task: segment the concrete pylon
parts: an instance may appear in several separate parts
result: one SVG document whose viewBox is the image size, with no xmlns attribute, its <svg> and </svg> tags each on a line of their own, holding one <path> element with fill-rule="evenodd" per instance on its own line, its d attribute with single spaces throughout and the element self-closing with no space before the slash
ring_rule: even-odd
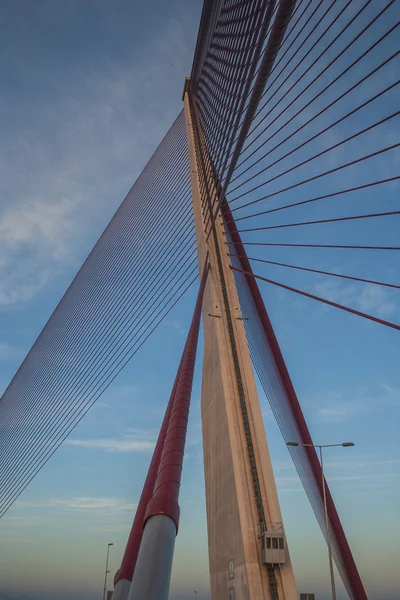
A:
<svg viewBox="0 0 400 600">
<path fill-rule="evenodd" d="M 202 393 L 201 401 L 211 593 L 212 600 L 296 600 L 298 596 L 286 541 L 282 542 L 284 550 L 280 558 L 271 558 L 272 554 L 267 548 L 267 536 L 271 540 L 275 531 L 283 532 L 282 519 L 270 457 L 240 307 L 234 276 L 226 248 L 221 214 L 217 217 L 214 230 L 207 238 L 206 226 L 211 204 L 216 203 L 215 187 L 208 170 L 207 153 L 188 90 L 190 86 L 185 84 L 184 99 L 199 266 L 202 270 L 208 250 L 210 268 L 203 304 L 204 346 Z"/>
</svg>

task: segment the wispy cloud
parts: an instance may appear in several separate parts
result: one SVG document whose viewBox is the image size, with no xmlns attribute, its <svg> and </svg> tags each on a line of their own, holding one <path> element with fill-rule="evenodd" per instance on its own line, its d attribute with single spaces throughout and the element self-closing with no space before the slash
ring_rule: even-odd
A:
<svg viewBox="0 0 400 600">
<path fill-rule="evenodd" d="M 326 471 L 329 483 L 336 485 L 345 484 L 351 496 L 367 496 L 386 491 L 392 489 L 400 477 L 400 473 L 392 469 L 400 463 L 400 458 L 387 456 L 380 458 L 365 455 L 353 460 L 331 461 L 324 461 Z M 294 493 L 303 492 L 300 479 L 297 475 L 289 476 L 281 476 L 277 475 L 276 480 L 280 492 L 289 493 Z"/>
<path fill-rule="evenodd" d="M 70 439 L 65 441 L 66 446 L 67 445 L 96 450 L 101 450 L 109 452 L 145 452 L 153 449 L 155 444 L 154 440 L 151 436 L 150 440 L 147 432 L 140 432 L 138 433 L 128 433 L 119 438 L 107 438 L 89 439 L 85 440 L 81 439 Z"/>
<path fill-rule="evenodd" d="M 348 414 L 350 412 L 349 411 L 348 407 L 333 407 L 335 408 L 330 408 L 320 409 L 319 412 L 320 416 L 329 418 L 331 417 L 335 418 L 342 417 Z"/>
<path fill-rule="evenodd" d="M 395 388 L 386 383 L 384 383 L 382 387 L 387 392 L 390 399 L 396 402 L 400 402 L 400 389 Z"/>
<path fill-rule="evenodd" d="M 356 460 L 331 461 L 324 461 L 327 468 L 335 469 L 334 468 L 350 470 L 354 470 L 369 469 L 377 467 L 385 467 L 389 465 L 393 465 L 400 464 L 400 458 L 372 459 L 364 458 L 360 458 Z"/>
<path fill-rule="evenodd" d="M 90 512 L 96 514 L 123 513 L 127 511 L 131 511 L 135 509 L 138 504 L 132 503 L 123 498 L 107 497 L 103 498 L 97 497 L 84 497 L 76 497 L 57 499 L 51 499 L 40 501 L 18 501 L 15 505 L 23 508 L 38 509 L 44 509 L 48 510 L 52 509 L 70 512 Z"/>
<path fill-rule="evenodd" d="M 400 391 L 385 383 L 375 389 L 361 388 L 355 392 L 349 393 L 330 391 L 325 391 L 324 394 L 313 399 L 310 404 L 313 408 L 313 420 L 320 422 L 340 422 L 357 416 L 374 412 L 385 409 L 390 405 L 394 406 L 399 404 L 400 398 Z"/>
<path fill-rule="evenodd" d="M 10 360 L 18 356 L 20 353 L 19 349 L 5 342 L 0 342 L 0 360 Z"/>
<path fill-rule="evenodd" d="M 390 292 L 372 284 L 363 284 L 362 287 L 349 284 L 345 284 L 327 279 L 322 282 L 315 284 L 314 290 L 316 294 L 334 302 L 348 306 L 365 313 L 370 313 L 381 317 L 385 317 L 393 313 L 396 308 L 396 304 L 393 300 Z"/>
<path fill-rule="evenodd" d="M 183 10 L 180 22 L 173 18 L 166 18 L 161 34 L 147 46 L 142 48 L 140 59 L 133 55 L 124 62 L 105 57 L 83 71 L 78 69 L 71 75 L 55 79 L 52 94 L 31 98 L 28 94 L 20 93 L 18 110 L 25 120 L 18 120 L 18 129 L 3 135 L 0 145 L 0 191 L 2 202 L 0 213 L 0 308 L 31 299 L 55 274 L 63 272 L 67 266 L 77 267 L 105 225 L 177 114 L 180 101 L 175 102 L 174 79 L 186 72 L 188 38 L 185 27 L 185 20 L 191 12 Z M 173 62 L 173 71 L 166 69 L 166 61 Z M 159 94 L 152 93 L 156 87 Z"/>
<path fill-rule="evenodd" d="M 7 515 L 3 520 L 2 525 L 9 529 L 11 528 L 28 527 L 37 525 L 39 522 L 38 517 L 36 516 L 29 515 L 21 517 L 11 515 Z"/>
<path fill-rule="evenodd" d="M 175 330 L 178 334 L 183 335 L 187 335 L 187 329 L 182 325 L 181 321 L 177 320 L 173 320 L 170 324 L 171 328 Z"/>
</svg>

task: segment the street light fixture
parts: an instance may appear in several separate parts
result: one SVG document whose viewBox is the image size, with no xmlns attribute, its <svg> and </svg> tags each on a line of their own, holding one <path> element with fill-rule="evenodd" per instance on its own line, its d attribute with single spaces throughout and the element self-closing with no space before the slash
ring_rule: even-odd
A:
<svg viewBox="0 0 400 600">
<path fill-rule="evenodd" d="M 107 584 L 107 575 L 110 571 L 108 569 L 109 555 L 110 547 L 114 545 L 114 543 L 108 543 L 107 548 L 107 556 L 106 561 L 105 576 L 104 585 L 103 596 L 103 600 L 105 600 Z"/>
<path fill-rule="evenodd" d="M 352 442 L 343 442 L 339 444 L 328 444 L 324 445 L 310 444 L 304 444 L 293 441 L 286 442 L 287 446 L 296 447 L 300 446 L 305 447 L 313 447 L 319 449 L 321 469 L 322 479 L 323 498 L 325 515 L 326 538 L 328 550 L 330 574 L 332 595 L 332 600 L 336 600 L 336 594 L 334 576 L 332 553 L 327 506 L 326 497 L 326 492 L 324 471 L 323 458 L 323 454 L 322 452 L 323 448 L 340 446 L 345 447 L 352 447 L 356 444 Z"/>
</svg>

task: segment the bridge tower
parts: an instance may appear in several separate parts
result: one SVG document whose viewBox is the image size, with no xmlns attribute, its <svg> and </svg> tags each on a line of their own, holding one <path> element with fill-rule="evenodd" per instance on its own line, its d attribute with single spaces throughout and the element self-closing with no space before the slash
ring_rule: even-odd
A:
<svg viewBox="0 0 400 600">
<path fill-rule="evenodd" d="M 193 206 L 199 264 L 202 270 L 208 252 L 210 269 L 203 302 L 204 344 L 203 373 L 201 402 L 211 591 L 211 600 L 296 600 L 297 594 L 277 493 L 255 382 L 235 281 L 225 243 L 223 216 L 219 214 L 212 228 L 212 208 L 217 204 L 216 185 L 196 113 L 196 108 L 190 97 L 190 85 L 187 79 L 184 92 L 184 102 L 192 186 Z"/>
</svg>

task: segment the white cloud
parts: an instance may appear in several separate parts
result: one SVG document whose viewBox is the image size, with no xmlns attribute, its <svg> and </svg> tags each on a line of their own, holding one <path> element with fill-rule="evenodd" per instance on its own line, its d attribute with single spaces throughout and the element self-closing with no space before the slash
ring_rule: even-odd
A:
<svg viewBox="0 0 400 600">
<path fill-rule="evenodd" d="M 319 412 L 320 416 L 325 417 L 341 417 L 346 415 L 350 412 L 349 411 L 348 407 L 336 407 L 332 408 L 320 409 Z"/>
<path fill-rule="evenodd" d="M 351 393 L 351 400 L 343 393 L 332 391 L 325 391 L 323 395 L 314 399 L 310 403 L 314 409 L 314 415 L 318 422 L 339 422 L 360 415 L 371 413 L 378 411 L 385 410 L 390 406 L 397 405 L 400 399 L 400 391 L 385 383 L 375 389 L 367 389 L 361 388 L 357 391 Z"/>
<path fill-rule="evenodd" d="M 39 521 L 36 516 L 27 516 L 21 517 L 8 515 L 2 519 L 2 525 L 8 528 L 28 527 L 37 525 Z"/>
<path fill-rule="evenodd" d="M 19 350 L 15 347 L 5 342 L 0 342 L 0 360 L 9 360 L 14 358 L 20 354 Z"/>
<path fill-rule="evenodd" d="M 84 72 L 77 71 L 56 81 L 51 99 L 44 94 L 33 100 L 21 93 L 19 110 L 24 116 L 25 129 L 18 123 L 8 136 L 4 133 L 0 146 L 0 307 L 26 301 L 38 293 L 55 274 L 64 272 L 66 266 L 78 267 L 165 133 L 180 109 L 179 94 L 183 76 L 190 64 L 189 37 L 185 24 L 192 11 L 182 8 L 179 21 L 175 18 L 166 19 L 161 34 L 141 48 L 141 52 L 116 63 L 104 57 Z"/>
<path fill-rule="evenodd" d="M 2 536 L 1 540 L 3 544 L 15 543 L 20 544 L 32 543 L 33 541 L 36 545 L 37 544 L 37 540 L 24 538 L 18 536 L 8 537 L 4 537 Z M 1 600 L 8 600 L 8 598 L 11 600 L 16 600 L 15 596 L 6 596 L 3 594 L 0 595 Z"/>
<path fill-rule="evenodd" d="M 102 532 L 117 533 L 122 532 L 126 533 L 129 529 L 128 525 L 125 522 L 124 524 L 107 527 L 96 527 L 95 531 L 97 532 L 95 533 Z"/>
<path fill-rule="evenodd" d="M 361 475 L 337 476 L 331 476 L 329 477 L 329 481 L 334 481 L 338 482 L 347 481 L 358 481 L 372 478 L 374 476 L 371 474 L 359 474 Z"/>
<path fill-rule="evenodd" d="M 170 324 L 171 328 L 175 330 L 178 334 L 183 335 L 187 335 L 187 328 L 186 328 L 182 325 L 181 321 L 177 320 L 173 320 Z"/>
<path fill-rule="evenodd" d="M 109 452 L 142 452 L 152 450 L 156 443 L 151 439 L 145 439 L 142 431 L 141 433 L 128 433 L 119 438 L 104 438 L 83 440 L 75 439 L 70 439 L 65 441 L 64 444 L 90 449 L 103 450 Z"/>
<path fill-rule="evenodd" d="M 386 383 L 384 383 L 382 387 L 388 393 L 388 397 L 392 400 L 396 402 L 400 401 L 400 389 L 393 388 L 393 387 Z"/>
<path fill-rule="evenodd" d="M 328 469 L 328 467 L 332 469 L 336 468 L 342 470 L 342 469 L 355 470 L 370 469 L 376 467 L 380 468 L 389 465 L 393 465 L 400 464 L 400 458 L 374 459 L 368 459 L 364 457 L 356 460 L 330 461 L 324 461 L 324 463 Z"/>
<path fill-rule="evenodd" d="M 382 317 L 386 317 L 394 312 L 396 308 L 396 304 L 392 299 L 391 293 L 383 288 L 370 284 L 360 284 L 359 286 L 351 284 L 345 284 L 326 278 L 323 282 L 315 284 L 314 289 L 316 294 L 334 302 L 348 306 L 362 312 Z"/>
<path fill-rule="evenodd" d="M 364 287 L 358 299 L 358 305 L 361 311 L 368 313 L 375 313 L 381 316 L 386 316 L 392 314 L 395 309 L 395 303 L 390 300 L 388 293 L 378 286 L 368 285 Z"/>
<path fill-rule="evenodd" d="M 69 512 L 82 512 L 89 511 L 96 514 L 107 514 L 111 511 L 113 514 L 118 513 L 123 513 L 126 511 L 131 511 L 136 508 L 137 504 L 129 502 L 125 499 L 112 497 L 101 498 L 97 497 L 75 497 L 63 499 L 51 499 L 40 501 L 17 501 L 16 506 L 33 509 L 56 509 Z"/>
</svg>

